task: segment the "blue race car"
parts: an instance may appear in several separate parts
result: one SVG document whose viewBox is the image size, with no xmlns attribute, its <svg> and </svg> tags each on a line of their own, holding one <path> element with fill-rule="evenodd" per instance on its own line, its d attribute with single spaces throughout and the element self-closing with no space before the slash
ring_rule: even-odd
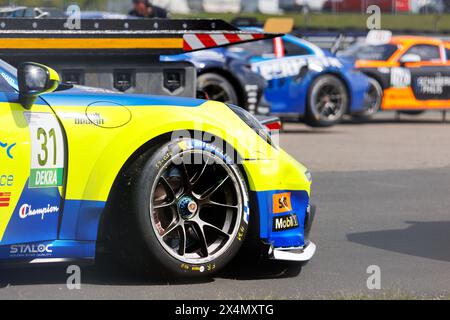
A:
<svg viewBox="0 0 450 320">
<path fill-rule="evenodd" d="M 231 69 L 232 76 L 238 77 L 251 71 L 264 79 L 266 83 L 263 87 L 263 97 L 258 96 L 255 109 L 247 108 L 251 111 L 264 114 L 270 113 L 285 118 L 304 118 L 306 123 L 312 126 L 331 126 L 339 122 L 345 114 L 357 115 L 369 108 L 371 103 L 376 103 L 376 97 L 371 97 L 369 79 L 351 65 L 311 43 L 291 35 L 286 35 L 279 38 L 260 41 L 253 43 L 236 45 L 226 48 L 221 48 L 169 57 L 165 57 L 166 60 L 177 61 L 184 60 L 191 61 L 197 68 L 199 72 L 199 88 L 209 93 L 204 84 L 205 74 L 211 77 L 218 75 L 224 77 L 220 73 L 229 69 L 228 65 L 240 65 L 242 69 Z M 215 68 L 210 69 L 211 59 L 207 57 L 217 56 Z M 217 86 L 227 88 L 226 79 L 217 82 Z M 214 99 L 217 95 L 209 94 L 210 98 Z M 262 30 L 253 28 L 248 28 L 252 30 Z"/>
</svg>

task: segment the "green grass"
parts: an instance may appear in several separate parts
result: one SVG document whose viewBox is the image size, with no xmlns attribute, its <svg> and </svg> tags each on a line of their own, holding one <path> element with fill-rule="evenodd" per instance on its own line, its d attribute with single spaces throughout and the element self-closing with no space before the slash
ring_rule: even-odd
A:
<svg viewBox="0 0 450 320">
<path fill-rule="evenodd" d="M 381 19 L 382 29 L 397 30 L 402 29 L 432 31 L 450 31 L 450 15 L 406 15 L 400 14 L 396 15 L 390 14 L 383 14 Z M 287 14 L 286 17 L 293 17 L 297 27 L 332 28 L 344 29 L 349 28 L 366 29 L 367 16 L 359 14 L 312 14 L 308 16 L 301 14 Z M 231 14 L 220 14 L 198 13 L 187 15 L 175 15 L 174 18 L 216 18 L 228 21 L 232 20 L 236 16 Z M 251 17 L 256 17 L 260 21 L 264 21 L 271 16 L 260 14 L 242 14 L 242 16 Z"/>
</svg>

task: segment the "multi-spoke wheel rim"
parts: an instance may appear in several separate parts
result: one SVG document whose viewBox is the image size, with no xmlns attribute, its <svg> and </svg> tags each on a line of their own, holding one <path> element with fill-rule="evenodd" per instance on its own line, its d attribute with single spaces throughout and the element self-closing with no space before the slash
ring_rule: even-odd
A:
<svg viewBox="0 0 450 320">
<path fill-rule="evenodd" d="M 210 262 L 223 255 L 233 243 L 239 229 L 243 213 L 243 196 L 241 187 L 234 167 L 228 165 L 218 156 L 197 151 L 187 151 L 173 157 L 160 171 L 154 184 L 151 195 L 150 204 L 150 216 L 154 232 L 160 244 L 172 256 L 183 263 L 196 264 L 202 264 Z"/>
<path fill-rule="evenodd" d="M 224 87 L 217 84 L 209 83 L 211 84 L 206 84 L 202 89 L 202 91 L 206 92 L 210 100 L 227 103 L 236 103 L 233 100 L 231 95 Z"/>
<path fill-rule="evenodd" d="M 332 121 L 336 120 L 341 118 L 344 112 L 345 108 L 345 95 L 340 88 L 334 85 L 330 84 L 325 84 L 320 87 L 316 96 L 315 103 L 316 109 L 321 119 Z"/>
</svg>

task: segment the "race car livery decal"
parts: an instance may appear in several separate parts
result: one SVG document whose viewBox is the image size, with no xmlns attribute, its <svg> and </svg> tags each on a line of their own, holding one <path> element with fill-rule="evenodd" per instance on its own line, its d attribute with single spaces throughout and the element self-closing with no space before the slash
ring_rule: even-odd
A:
<svg viewBox="0 0 450 320">
<path fill-rule="evenodd" d="M 13 150 L 13 149 L 16 145 L 16 143 L 9 143 L 11 144 L 5 143 L 0 141 L 0 149 L 3 149 L 5 152 L 6 156 L 10 159 L 14 159 Z"/>
<path fill-rule="evenodd" d="M 9 207 L 11 198 L 11 192 L 0 192 L 0 207 Z"/>
<path fill-rule="evenodd" d="M 256 195 L 261 216 L 260 221 L 260 237 L 275 247 L 299 247 L 304 246 L 305 242 L 304 226 L 309 204 L 309 198 L 308 193 L 301 191 L 289 191 L 282 190 L 278 191 L 271 191 L 257 192 Z M 278 210 L 280 213 L 273 212 Z"/>
<path fill-rule="evenodd" d="M 28 217 L 39 216 L 41 217 L 41 220 L 44 220 L 46 215 L 49 214 L 55 214 L 59 213 L 59 207 L 57 206 L 50 206 L 50 204 L 47 205 L 47 207 L 35 209 L 32 205 L 28 204 L 24 204 L 20 207 L 19 211 L 19 215 L 21 219 L 27 219 Z"/>
<path fill-rule="evenodd" d="M 415 80 L 419 93 L 423 94 L 427 94 L 440 95 L 445 94 L 448 96 L 450 84 L 450 77 L 438 75 L 434 77 L 425 77 L 427 76 L 417 77 Z"/>
<path fill-rule="evenodd" d="M 279 217 L 274 217 L 273 220 L 273 231 L 275 232 L 284 231 L 292 229 L 299 227 L 299 223 L 298 218 L 296 214 L 292 214 L 288 215 Z"/>
<path fill-rule="evenodd" d="M 292 211 L 291 198 L 291 193 L 283 193 L 281 194 L 275 194 L 273 197 L 273 213 L 276 214 L 284 213 Z"/>
<path fill-rule="evenodd" d="M 53 253 L 52 244 L 21 244 L 17 245 L 10 245 L 10 257 L 16 258 L 20 258 L 39 257 L 39 258 L 48 257 Z"/>
<path fill-rule="evenodd" d="M 19 260 L 33 264 L 38 263 L 70 261 L 74 259 L 94 259 L 95 255 L 95 241 L 77 241 L 57 240 L 55 241 L 43 241 L 39 242 L 23 243 L 0 246 L 0 260 Z"/>
<path fill-rule="evenodd" d="M 440 68 L 433 68 L 422 68 L 422 70 L 414 70 L 412 77 L 412 86 L 416 99 L 421 100 L 450 100 L 450 71 Z"/>
<path fill-rule="evenodd" d="M 8 174 L 0 174 L 0 187 L 12 187 L 14 183 L 14 175 Z"/>
<path fill-rule="evenodd" d="M 411 84 L 411 74 L 410 70 L 406 68 L 396 67 L 391 69 L 391 87 L 396 88 L 405 88 L 410 86 Z"/>
<path fill-rule="evenodd" d="M 313 70 L 320 71 L 325 68 L 332 67 L 341 68 L 342 66 L 338 59 L 327 57 L 305 56 L 301 57 L 288 57 L 280 59 L 259 61 L 252 63 L 252 70 L 262 76 L 269 81 L 271 80 L 285 78 L 298 76 L 302 68 L 307 66 Z"/>
<path fill-rule="evenodd" d="M 29 125 L 31 144 L 31 165 L 29 185 L 30 188 L 57 187 L 63 185 L 64 169 L 64 143 L 62 131 L 57 119 L 53 114 L 47 113 L 24 113 Z"/>
<path fill-rule="evenodd" d="M 28 182 L 19 199 L 15 208 L 11 208 L 13 212 L 2 238 L 0 236 L 0 244 L 28 243 L 29 242 L 51 240 L 57 238 L 58 223 L 60 215 L 61 198 L 58 187 L 48 188 L 28 188 Z"/>
<path fill-rule="evenodd" d="M 0 204 L 0 244 L 4 243 L 2 239 L 8 225 L 13 216 L 13 212 L 17 205 L 25 184 L 29 176 L 29 155 L 30 151 L 29 142 L 29 132 L 27 127 L 27 123 L 23 114 L 24 110 L 22 106 L 3 102 L 0 105 L 0 123 L 2 124 L 0 128 L 0 193 L 2 194 Z M 8 97 L 4 96 L 5 101 Z"/>
</svg>

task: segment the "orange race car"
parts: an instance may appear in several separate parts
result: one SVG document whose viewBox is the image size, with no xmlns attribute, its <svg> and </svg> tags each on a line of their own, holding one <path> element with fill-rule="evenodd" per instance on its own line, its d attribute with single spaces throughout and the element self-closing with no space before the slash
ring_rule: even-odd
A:
<svg viewBox="0 0 450 320">
<path fill-rule="evenodd" d="M 438 39 L 414 36 L 393 36 L 390 32 L 382 31 L 370 32 L 366 41 L 357 43 L 338 53 L 341 58 L 354 59 L 357 67 L 371 78 L 370 98 L 376 101 L 369 105 L 373 106 L 358 116 L 369 117 L 380 110 L 395 110 L 413 114 L 418 114 L 426 110 L 435 110 L 450 109 L 450 43 Z"/>
</svg>

